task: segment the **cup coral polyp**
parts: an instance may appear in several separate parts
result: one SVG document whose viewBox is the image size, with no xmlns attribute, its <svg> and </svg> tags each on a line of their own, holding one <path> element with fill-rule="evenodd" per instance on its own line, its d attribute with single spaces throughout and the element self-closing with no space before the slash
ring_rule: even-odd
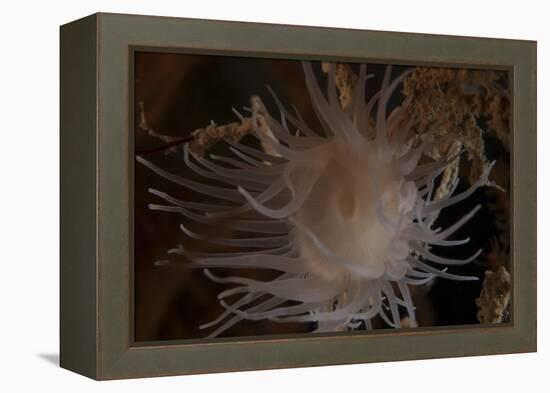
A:
<svg viewBox="0 0 550 393">
<path fill-rule="evenodd" d="M 444 198 L 434 199 L 434 185 L 444 170 L 456 157 L 448 156 L 436 161 L 419 164 L 423 152 L 430 147 L 431 140 L 417 141 L 410 133 L 410 123 L 406 122 L 406 102 L 388 115 L 386 109 L 389 99 L 406 74 L 390 81 L 391 67 L 387 67 L 381 89 L 366 102 L 365 97 L 366 66 L 361 65 L 352 107 L 345 110 L 339 105 L 333 66 L 329 70 L 326 97 L 321 91 L 310 64 L 304 61 L 303 66 L 308 93 L 323 130 L 310 129 L 298 113 L 289 112 L 274 95 L 281 119 L 273 119 L 259 99 L 253 100 L 252 112 L 253 134 L 260 140 L 263 150 L 227 140 L 234 157 L 211 156 L 207 159 L 191 153 L 186 145 L 184 151 L 184 163 L 202 177 L 224 183 L 227 187 L 197 182 L 167 172 L 140 157 L 137 160 L 170 181 L 218 200 L 220 204 L 183 201 L 157 190 L 149 190 L 168 204 L 150 204 L 151 209 L 181 214 L 189 220 L 209 225 L 225 225 L 235 235 L 230 238 L 209 237 L 191 231 L 185 224 L 180 227 L 187 236 L 231 247 L 238 247 L 238 251 L 222 253 L 193 253 L 180 246 L 168 252 L 187 256 L 192 267 L 201 267 L 212 281 L 234 286 L 219 293 L 219 299 L 225 310 L 219 318 L 200 327 L 218 327 L 209 334 L 213 338 L 243 319 L 257 320 L 317 322 L 317 331 L 336 331 L 372 327 L 371 320 L 378 315 L 390 326 L 400 328 L 404 310 L 412 326 L 416 326 L 415 310 L 409 286 L 425 284 L 437 277 L 455 280 L 477 279 L 446 273 L 445 265 L 466 264 L 476 258 L 481 250 L 465 260 L 450 259 L 435 255 L 430 249 L 432 245 L 454 247 L 467 243 L 469 239 L 447 240 L 480 209 L 479 205 L 448 228 L 431 228 L 441 210 L 468 197 L 479 187 L 488 183 L 489 164 L 479 180 L 464 192 L 454 195 L 458 180 Z M 260 281 L 238 276 L 220 277 L 211 273 L 213 268 L 252 268 L 276 270 L 281 274 L 273 280 Z"/>
</svg>

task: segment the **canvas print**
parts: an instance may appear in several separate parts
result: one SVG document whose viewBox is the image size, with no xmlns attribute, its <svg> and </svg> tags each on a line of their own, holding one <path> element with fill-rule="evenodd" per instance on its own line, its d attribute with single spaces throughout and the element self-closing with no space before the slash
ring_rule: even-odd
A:
<svg viewBox="0 0 550 393">
<path fill-rule="evenodd" d="M 292 59 L 283 59 L 137 51 L 133 55 L 134 237 L 133 305 L 135 342 L 328 333 L 351 334 L 378 330 L 499 324 L 511 322 L 510 199 L 510 114 L 511 90 L 508 72 L 499 70 Z"/>
</svg>

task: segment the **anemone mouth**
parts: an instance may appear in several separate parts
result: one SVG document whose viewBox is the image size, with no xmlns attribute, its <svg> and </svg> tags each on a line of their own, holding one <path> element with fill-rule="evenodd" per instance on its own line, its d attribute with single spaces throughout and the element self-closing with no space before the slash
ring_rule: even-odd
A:
<svg viewBox="0 0 550 393">
<path fill-rule="evenodd" d="M 357 206 L 357 202 L 353 187 L 349 187 L 343 189 L 339 191 L 336 197 L 336 201 L 337 211 L 340 215 L 343 220 L 349 221 L 356 218 Z"/>
<path fill-rule="evenodd" d="M 377 279 L 385 272 L 385 265 L 389 262 L 388 253 L 400 229 L 387 222 L 398 220 L 401 201 L 400 181 L 391 162 L 380 162 L 376 159 L 353 159 L 336 149 L 328 163 L 318 177 L 307 198 L 293 216 L 294 222 L 302 233 L 297 239 L 302 255 L 305 259 L 314 261 L 323 277 L 328 278 L 331 269 L 337 270 L 344 265 L 353 272 L 359 272 L 363 279 Z M 379 215 L 385 216 L 386 221 L 380 221 Z M 341 263 L 343 259 L 349 263 Z"/>
<path fill-rule="evenodd" d="M 325 131 L 325 136 L 309 128 L 299 114 L 291 115 L 272 91 L 280 113 L 280 120 L 273 119 L 259 99 L 253 99 L 252 118 L 254 133 L 264 149 L 257 149 L 232 140 L 227 142 L 234 156 L 205 158 L 191 154 L 186 146 L 184 156 L 185 165 L 202 177 L 223 185 L 213 185 L 176 176 L 139 157 L 138 161 L 169 181 L 219 201 L 219 204 L 183 201 L 155 189 L 151 192 L 167 204 L 151 204 L 153 210 L 180 214 L 187 220 L 206 225 L 219 225 L 219 217 L 232 217 L 224 224 L 232 236 L 227 238 L 209 238 L 182 225 L 182 232 L 189 237 L 232 247 L 239 247 L 239 251 L 223 253 L 192 253 L 180 245 L 169 252 L 192 260 L 186 266 L 205 269 L 207 276 L 216 283 L 233 285 L 219 294 L 220 304 L 226 309 L 221 316 L 203 328 L 217 327 L 209 336 L 217 336 L 243 319 L 257 320 L 317 322 L 319 331 L 373 327 L 370 320 L 378 316 L 390 326 L 399 327 L 403 310 L 415 326 L 415 311 L 408 285 L 422 285 L 437 277 L 459 280 L 473 279 L 447 273 L 446 268 L 438 269 L 432 264 L 449 265 L 468 263 L 480 254 L 464 260 L 444 259 L 430 251 L 431 245 L 456 246 L 469 240 L 446 240 L 476 213 L 477 207 L 447 229 L 433 230 L 432 225 L 441 210 L 466 198 L 487 181 L 488 168 L 481 179 L 464 192 L 452 196 L 454 189 L 444 198 L 434 200 L 434 182 L 453 157 L 446 157 L 429 164 L 417 164 L 428 143 L 402 148 L 409 140 L 409 126 L 397 127 L 386 114 L 386 103 L 405 75 L 390 81 L 391 67 L 386 70 L 381 90 L 365 103 L 362 87 L 367 77 L 365 67 L 361 66 L 356 96 L 358 101 L 351 112 L 343 112 L 336 95 L 333 71 L 329 72 L 327 97 L 321 92 L 310 63 L 303 62 L 306 84 L 313 106 Z M 238 276 L 219 277 L 210 270 L 218 268 L 240 269 L 247 268 L 276 270 L 281 274 L 271 281 L 258 281 Z M 367 138 L 368 120 L 376 104 L 374 138 Z M 300 132 L 291 132 L 291 125 Z"/>
</svg>

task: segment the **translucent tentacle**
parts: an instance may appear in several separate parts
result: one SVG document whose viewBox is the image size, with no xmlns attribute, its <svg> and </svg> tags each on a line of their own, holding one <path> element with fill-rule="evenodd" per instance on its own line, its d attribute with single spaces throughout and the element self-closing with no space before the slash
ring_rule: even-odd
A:
<svg viewBox="0 0 550 393">
<path fill-rule="evenodd" d="M 409 244 L 412 249 L 417 252 L 423 257 L 428 260 L 439 264 L 452 265 L 463 265 L 468 263 L 476 259 L 481 253 L 482 249 L 478 250 L 478 251 L 468 258 L 464 259 L 451 259 L 438 256 L 432 253 L 422 246 L 416 242 L 412 241 Z"/>
<path fill-rule="evenodd" d="M 448 273 L 444 270 L 440 270 L 432 267 L 427 264 L 416 259 L 410 256 L 407 260 L 413 266 L 426 272 L 432 273 L 439 277 L 453 280 L 462 281 L 473 281 L 478 280 L 478 277 L 472 276 L 462 276 Z"/>
<path fill-rule="evenodd" d="M 220 199 L 236 202 L 242 202 L 243 198 L 236 190 L 221 187 L 211 186 L 200 183 L 187 179 L 178 176 L 161 169 L 148 161 L 137 155 L 136 160 L 144 165 L 162 177 L 174 183 L 197 192 Z"/>
</svg>

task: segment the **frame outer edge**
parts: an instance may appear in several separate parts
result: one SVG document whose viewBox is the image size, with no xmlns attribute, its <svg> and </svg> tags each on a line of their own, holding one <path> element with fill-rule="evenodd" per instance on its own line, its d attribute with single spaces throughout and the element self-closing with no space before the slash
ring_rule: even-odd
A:
<svg viewBox="0 0 550 393">
<path fill-rule="evenodd" d="M 537 352 L 537 200 L 537 42 L 530 42 L 525 48 L 525 53 L 521 60 L 516 68 L 518 78 L 515 101 L 517 105 L 514 118 L 514 153 L 517 158 L 514 164 L 513 180 L 518 182 L 514 189 L 514 195 L 518 197 L 513 206 L 514 234 L 516 240 L 514 244 L 518 249 L 514 254 L 516 258 L 514 273 L 525 275 L 524 280 L 514 280 L 524 286 L 514 285 L 515 306 L 519 301 L 523 302 L 517 321 L 526 352 Z M 520 270 L 519 264 L 523 265 Z"/>
<path fill-rule="evenodd" d="M 97 101 L 97 15 L 92 15 L 60 27 L 60 366 L 64 368 L 94 379 L 98 379 L 97 279 L 98 275 L 97 262 Z"/>
</svg>

